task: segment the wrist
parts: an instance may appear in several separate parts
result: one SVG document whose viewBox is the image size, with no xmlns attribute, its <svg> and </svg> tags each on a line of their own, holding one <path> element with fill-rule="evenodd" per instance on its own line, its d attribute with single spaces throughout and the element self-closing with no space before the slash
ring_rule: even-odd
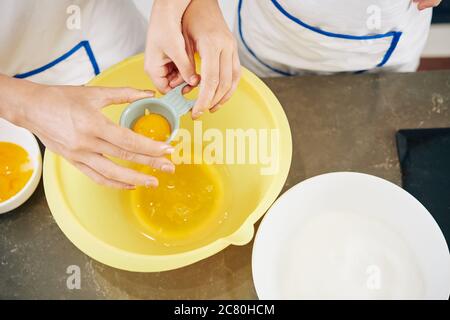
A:
<svg viewBox="0 0 450 320">
<path fill-rule="evenodd" d="M 22 80 L 0 75 L 0 116 L 10 122 L 22 127 L 27 127 L 27 114 L 28 106 L 34 103 L 36 103 L 34 98 L 42 86 L 26 80 Z"/>
<path fill-rule="evenodd" d="M 154 0 L 153 10 L 158 10 L 158 14 L 164 14 L 168 18 L 170 18 L 178 22 L 180 22 L 185 11 L 190 4 L 191 0 Z"/>
</svg>

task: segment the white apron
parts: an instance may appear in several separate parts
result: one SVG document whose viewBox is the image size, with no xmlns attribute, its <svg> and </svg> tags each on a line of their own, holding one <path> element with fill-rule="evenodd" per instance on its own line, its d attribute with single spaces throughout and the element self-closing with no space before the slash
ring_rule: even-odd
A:
<svg viewBox="0 0 450 320">
<path fill-rule="evenodd" d="M 432 12 L 431 8 L 420 12 L 410 0 L 239 0 L 235 31 L 239 46 L 239 52 L 242 64 L 260 76 L 296 75 L 306 73 L 358 72 L 384 70 L 401 71 L 415 71 L 428 35 Z"/>
<path fill-rule="evenodd" d="M 133 1 L 122 0 L 0 0 L 0 73 L 19 78 L 26 78 L 36 82 L 48 84 L 66 84 L 77 85 L 84 84 L 101 71 L 131 55 L 135 54 L 144 50 L 146 22 L 135 6 Z"/>
</svg>

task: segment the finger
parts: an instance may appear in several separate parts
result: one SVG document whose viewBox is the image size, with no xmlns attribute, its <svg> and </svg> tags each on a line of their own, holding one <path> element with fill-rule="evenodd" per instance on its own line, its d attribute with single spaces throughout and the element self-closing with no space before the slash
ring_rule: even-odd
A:
<svg viewBox="0 0 450 320">
<path fill-rule="evenodd" d="M 108 159 L 101 155 L 97 154 L 89 153 L 83 154 L 83 163 L 102 175 L 110 180 L 112 180 L 127 184 L 128 185 L 139 186 L 154 187 L 158 186 L 158 181 L 155 177 L 127 168 L 121 166 Z"/>
<path fill-rule="evenodd" d="M 216 50 L 212 49 L 208 47 L 203 47 L 200 53 L 202 58 L 202 66 L 201 75 L 200 90 L 198 98 L 193 108 L 192 113 L 192 117 L 196 119 L 206 110 L 210 108 L 218 86 L 219 85 L 220 69 L 220 52 Z"/>
<path fill-rule="evenodd" d="M 181 75 L 180 73 L 176 73 L 169 81 L 169 85 L 172 89 L 183 83 L 185 81 Z M 194 87 L 198 84 L 199 80 L 199 78 L 196 74 L 195 78 L 196 77 L 195 81 L 191 82 L 195 84 L 190 85 L 189 83 L 186 87 L 183 88 L 192 88 L 187 91 L 187 92 L 183 91 L 183 95 L 184 94 L 188 92 Z"/>
<path fill-rule="evenodd" d="M 194 41 L 190 41 L 188 37 L 187 39 L 188 39 L 185 43 L 186 51 L 191 64 L 194 66 L 195 66 L 195 54 L 196 52 L 195 47 L 195 43 Z"/>
<path fill-rule="evenodd" d="M 170 83 L 170 86 L 172 89 L 176 87 L 184 82 L 184 80 L 180 77 L 181 78 L 177 79 Z M 184 95 L 190 92 L 194 89 L 195 86 L 187 85 L 185 86 L 184 86 L 182 90 L 182 94 Z"/>
<path fill-rule="evenodd" d="M 191 85 L 195 85 L 197 81 L 197 76 L 195 72 L 195 66 L 190 59 L 186 50 L 186 45 L 183 36 L 180 36 L 175 42 L 168 53 L 169 58 L 173 61 L 178 71 L 182 78 L 187 83 Z"/>
<path fill-rule="evenodd" d="M 170 86 L 172 89 L 185 82 L 179 73 L 170 83 Z M 183 95 L 189 93 L 194 87 L 188 84 L 182 88 L 182 93 Z"/>
<path fill-rule="evenodd" d="M 195 88 L 189 85 L 185 85 L 187 86 L 183 87 L 182 92 L 183 96 L 184 95 L 190 92 Z"/>
<path fill-rule="evenodd" d="M 231 89 L 233 72 L 233 50 L 222 50 L 220 57 L 220 73 L 219 84 L 212 102 L 211 105 L 214 106 L 219 103 L 222 99 L 228 92 Z"/>
<path fill-rule="evenodd" d="M 131 185 L 108 179 L 89 167 L 76 160 L 73 153 L 72 153 L 63 146 L 47 137 L 41 136 L 40 138 L 48 150 L 50 150 L 62 156 L 73 165 L 77 168 L 84 174 L 90 178 L 95 182 L 99 184 L 115 188 L 126 189 L 130 190 L 135 188 L 135 186 Z"/>
<path fill-rule="evenodd" d="M 182 79 L 181 76 L 178 72 L 179 71 L 176 70 L 172 71 L 167 77 L 168 82 L 169 80 L 169 86 L 173 87 L 171 85 L 172 81 L 176 80 L 176 79 L 180 78 Z M 180 80 L 182 81 L 184 80 L 182 80 Z"/>
<path fill-rule="evenodd" d="M 192 66 L 194 66 L 194 71 L 195 69 L 195 60 L 194 55 L 195 51 L 191 41 L 187 41 L 189 42 L 186 42 L 186 50 L 188 58 Z M 196 73 L 195 75 L 195 80 L 191 81 L 190 84 L 184 87 L 182 92 L 185 94 L 191 91 L 194 87 L 198 85 L 200 78 Z M 177 76 L 177 77 L 171 80 L 169 84 L 171 88 L 174 88 L 184 82 L 184 80 L 180 73 L 178 71 Z"/>
<path fill-rule="evenodd" d="M 114 188 L 132 190 L 136 188 L 135 186 L 116 181 L 107 178 L 97 172 L 84 164 L 79 162 L 70 162 L 84 174 L 90 178 L 95 182 L 98 184 Z"/>
<path fill-rule="evenodd" d="M 233 68 L 232 83 L 231 88 L 225 95 L 218 104 L 220 106 L 214 106 L 215 110 L 210 110 L 214 112 L 222 105 L 229 100 L 237 88 L 240 80 L 241 74 L 241 66 L 239 58 L 239 57 L 236 50 L 233 54 Z"/>
<path fill-rule="evenodd" d="M 183 95 L 187 94 L 193 90 L 194 88 L 194 87 L 189 85 L 185 85 L 182 89 L 182 93 Z M 175 88 L 178 85 L 174 85 Z M 183 84 L 183 81 L 182 82 Z"/>
<path fill-rule="evenodd" d="M 145 70 L 149 75 L 153 83 L 160 93 L 165 93 L 171 89 L 167 77 L 172 71 L 173 64 L 171 62 L 160 65 L 161 64 L 156 64 L 156 60 L 155 62 L 149 63 L 146 62 L 145 66 Z"/>
<path fill-rule="evenodd" d="M 183 78 L 180 73 L 178 73 L 171 79 L 169 84 L 171 88 L 174 88 L 179 85 L 185 82 Z"/>
<path fill-rule="evenodd" d="M 150 90 L 140 90 L 133 88 L 124 87 L 116 88 L 96 87 L 95 89 L 98 96 L 102 101 L 102 105 L 107 106 L 105 105 L 115 104 L 128 103 L 145 98 L 154 97 L 154 92 Z"/>
<path fill-rule="evenodd" d="M 222 106 L 221 104 L 217 104 L 210 109 L 209 110 L 210 113 L 214 113 L 219 110 Z"/>
<path fill-rule="evenodd" d="M 194 68 L 195 74 L 195 79 L 193 78 L 191 82 L 190 81 L 189 86 L 184 87 L 186 88 L 191 88 L 195 87 L 199 84 L 200 80 L 200 76 L 197 74 L 195 70 L 196 70 L 195 51 L 194 43 L 191 41 L 187 41 L 186 44 L 186 49 L 189 60 L 191 64 Z"/>
<path fill-rule="evenodd" d="M 131 152 L 127 150 L 121 149 L 115 145 L 103 140 L 99 139 L 98 140 L 96 152 L 114 157 L 123 160 L 150 166 L 153 168 L 160 170 L 164 172 L 172 173 L 175 171 L 175 167 L 173 163 L 168 159 L 164 157 L 153 157 Z"/>
<path fill-rule="evenodd" d="M 106 122 L 100 131 L 98 137 L 120 148 L 121 149 L 129 151 L 133 153 L 137 153 L 154 157 L 159 157 L 173 152 L 174 148 L 170 145 L 164 142 L 156 141 L 138 134 L 127 128 L 121 127 L 110 121 L 105 118 Z"/>
</svg>

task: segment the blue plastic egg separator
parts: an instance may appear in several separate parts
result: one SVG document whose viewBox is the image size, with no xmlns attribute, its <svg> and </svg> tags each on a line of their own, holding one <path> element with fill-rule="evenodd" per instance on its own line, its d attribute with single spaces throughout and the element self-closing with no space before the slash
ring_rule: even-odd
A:
<svg viewBox="0 0 450 320">
<path fill-rule="evenodd" d="M 182 116 L 191 110 L 195 103 L 195 100 L 190 100 L 185 98 L 182 93 L 183 88 L 188 84 L 184 83 L 176 87 L 160 98 L 146 98 L 133 102 L 126 107 L 122 113 L 120 118 L 119 125 L 132 129 L 133 126 L 138 119 L 146 114 L 146 110 L 151 113 L 158 114 L 166 118 L 170 125 L 171 131 L 171 135 L 166 141 L 167 143 L 173 140 L 179 129 L 181 116 Z"/>
</svg>

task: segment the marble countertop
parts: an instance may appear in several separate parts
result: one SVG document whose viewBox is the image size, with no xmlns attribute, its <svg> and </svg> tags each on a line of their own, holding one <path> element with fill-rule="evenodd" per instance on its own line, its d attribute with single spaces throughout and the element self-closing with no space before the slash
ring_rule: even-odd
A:
<svg viewBox="0 0 450 320">
<path fill-rule="evenodd" d="M 284 190 L 307 178 L 323 173 L 335 171 L 355 171 L 373 174 L 400 185 L 401 179 L 395 144 L 395 133 L 400 128 L 450 127 L 450 71 L 408 73 L 406 74 L 377 74 L 314 76 L 264 79 L 283 105 L 288 117 L 293 137 L 293 156 L 291 169 Z M 135 273 L 118 270 L 94 261 L 77 249 L 63 234 L 54 221 L 48 207 L 41 183 L 32 197 L 21 207 L 7 214 L 0 215 L 0 298 L 51 299 L 244 299 L 255 299 L 256 295 L 252 280 L 251 267 L 252 243 L 242 246 L 231 246 L 214 256 L 187 267 L 162 273 Z M 66 284 L 68 267 L 75 265 L 80 268 L 81 289 L 69 289 Z"/>
</svg>

